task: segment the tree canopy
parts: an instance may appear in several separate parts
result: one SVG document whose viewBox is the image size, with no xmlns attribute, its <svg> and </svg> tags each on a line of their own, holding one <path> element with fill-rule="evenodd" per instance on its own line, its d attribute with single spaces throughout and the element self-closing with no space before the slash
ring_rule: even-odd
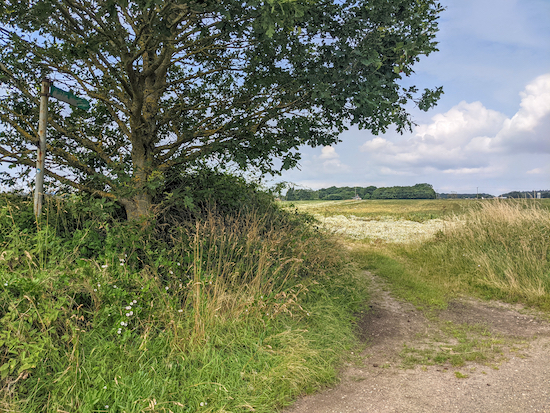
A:
<svg viewBox="0 0 550 413">
<path fill-rule="evenodd" d="M 35 166 L 40 82 L 44 75 L 92 101 L 91 111 L 65 107 L 54 101 L 50 105 L 45 175 L 68 186 L 120 201 L 131 219 L 148 214 L 154 193 L 168 174 L 192 168 L 200 162 L 234 163 L 242 168 L 256 167 L 265 172 L 296 167 L 299 145 L 329 145 L 338 141 L 338 134 L 352 124 L 379 134 L 393 124 L 401 131 L 411 127 L 411 119 L 404 107 L 413 100 L 423 110 L 434 104 L 442 88 L 420 92 L 414 87 L 401 87 L 399 81 L 413 73 L 413 64 L 436 49 L 437 18 L 443 7 L 435 0 L 247 0 L 238 2 L 229 0 L 4 0 L 0 5 L 0 160 L 22 167 L 26 174 Z"/>
</svg>

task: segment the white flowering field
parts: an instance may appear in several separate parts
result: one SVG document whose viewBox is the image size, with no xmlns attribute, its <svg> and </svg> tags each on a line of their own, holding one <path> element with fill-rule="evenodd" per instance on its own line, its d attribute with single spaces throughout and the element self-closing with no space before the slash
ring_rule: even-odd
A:
<svg viewBox="0 0 550 413">
<path fill-rule="evenodd" d="M 402 219 L 395 219 L 391 217 L 386 217 L 376 220 L 362 218 L 351 215 L 347 217 L 340 215 L 325 217 L 321 215 L 315 214 L 315 218 L 320 222 L 322 227 L 332 232 L 346 236 L 355 239 L 366 239 L 374 241 L 382 241 L 396 243 L 406 243 L 425 240 L 433 236 L 438 230 L 442 230 L 446 224 L 446 221 L 439 219 L 433 219 L 422 222 L 413 221 Z"/>
<path fill-rule="evenodd" d="M 306 212 L 312 215 L 320 222 L 320 226 L 329 231 L 357 240 L 369 240 L 375 242 L 399 243 L 404 244 L 429 239 L 438 231 L 458 221 L 456 217 L 469 205 L 469 201 L 461 200 L 364 200 L 360 201 L 348 200 L 346 201 L 304 201 L 283 203 L 284 206 Z"/>
</svg>

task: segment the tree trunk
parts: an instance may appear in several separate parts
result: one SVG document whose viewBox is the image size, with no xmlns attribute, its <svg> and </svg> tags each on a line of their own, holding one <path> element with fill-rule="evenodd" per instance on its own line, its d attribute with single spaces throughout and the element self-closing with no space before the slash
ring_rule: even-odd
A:
<svg viewBox="0 0 550 413">
<path fill-rule="evenodd" d="M 120 201 L 125 208 L 127 215 L 128 221 L 137 220 L 144 218 L 146 218 L 151 211 L 152 203 L 152 197 L 148 192 L 145 192 L 134 195 L 131 199 L 121 199 Z"/>
</svg>

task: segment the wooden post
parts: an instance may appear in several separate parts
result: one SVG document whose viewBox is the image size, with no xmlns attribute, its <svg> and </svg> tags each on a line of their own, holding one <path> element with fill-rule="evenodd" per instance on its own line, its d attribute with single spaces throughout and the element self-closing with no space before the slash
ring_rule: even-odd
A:
<svg viewBox="0 0 550 413">
<path fill-rule="evenodd" d="M 39 142 L 37 155 L 36 168 L 35 193 L 34 196 L 34 212 L 37 219 L 41 216 L 42 208 L 44 174 L 44 164 L 46 148 L 46 136 L 48 112 L 48 101 L 50 85 L 50 81 L 45 77 L 42 81 L 39 120 Z"/>
</svg>

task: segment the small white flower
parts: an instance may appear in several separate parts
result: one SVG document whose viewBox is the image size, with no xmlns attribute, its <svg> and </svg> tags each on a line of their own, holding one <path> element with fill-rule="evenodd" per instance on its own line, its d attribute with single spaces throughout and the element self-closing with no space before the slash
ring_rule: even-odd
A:
<svg viewBox="0 0 550 413">
<path fill-rule="evenodd" d="M 118 287 L 116 285 L 112 285 L 114 286 L 112 287 L 116 289 Z"/>
<path fill-rule="evenodd" d="M 126 306 L 125 308 L 126 310 L 130 310 L 133 308 L 130 306 Z"/>
<path fill-rule="evenodd" d="M 106 264 L 104 265 L 102 265 L 101 268 L 105 268 L 104 269 L 108 267 L 108 265 Z"/>
<path fill-rule="evenodd" d="M 181 266 L 181 265 L 178 261 L 177 266 Z"/>
<path fill-rule="evenodd" d="M 109 405 L 105 405 L 105 409 L 108 409 L 109 407 Z"/>
<path fill-rule="evenodd" d="M 4 286 L 8 286 L 8 285 L 7 281 L 5 284 L 4 282 Z"/>
<path fill-rule="evenodd" d="M 125 322 L 123 321 L 120 323 L 123 327 L 125 324 Z"/>
<path fill-rule="evenodd" d="M 180 282 L 179 287 L 182 288 L 182 284 Z"/>
<path fill-rule="evenodd" d="M 126 317 L 129 317 L 130 315 L 130 313 L 126 313 Z"/>
<path fill-rule="evenodd" d="M 122 262 L 121 261 L 120 266 L 123 266 L 124 264 L 124 262 Z"/>
<path fill-rule="evenodd" d="M 98 288 L 102 286 L 101 285 L 99 282 L 97 285 Z"/>
<path fill-rule="evenodd" d="M 92 291 L 97 292 L 97 289 L 93 288 L 95 289 Z"/>
<path fill-rule="evenodd" d="M 209 284 L 212 284 L 212 281 L 210 281 Z"/>
<path fill-rule="evenodd" d="M 166 285 L 165 290 L 169 290 L 169 287 L 167 286 Z"/>
<path fill-rule="evenodd" d="M 136 304 L 137 302 L 137 300 L 134 300 L 133 299 L 132 304 Z"/>
<path fill-rule="evenodd" d="M 310 313 L 308 311 L 307 316 L 310 316 Z"/>
<path fill-rule="evenodd" d="M 183 312 L 183 309 L 179 309 L 178 312 L 181 313 Z"/>
<path fill-rule="evenodd" d="M 124 262 L 124 259 L 122 258 L 119 259 L 120 262 Z"/>
<path fill-rule="evenodd" d="M 134 313 L 132 312 L 134 311 L 131 311 L 129 313 L 131 317 Z"/>
<path fill-rule="evenodd" d="M 107 388 L 107 386 L 104 386 L 103 389 L 106 390 Z"/>
<path fill-rule="evenodd" d="M 171 270 L 169 270 L 169 272 L 172 276 L 173 275 L 173 271 Z"/>
</svg>

